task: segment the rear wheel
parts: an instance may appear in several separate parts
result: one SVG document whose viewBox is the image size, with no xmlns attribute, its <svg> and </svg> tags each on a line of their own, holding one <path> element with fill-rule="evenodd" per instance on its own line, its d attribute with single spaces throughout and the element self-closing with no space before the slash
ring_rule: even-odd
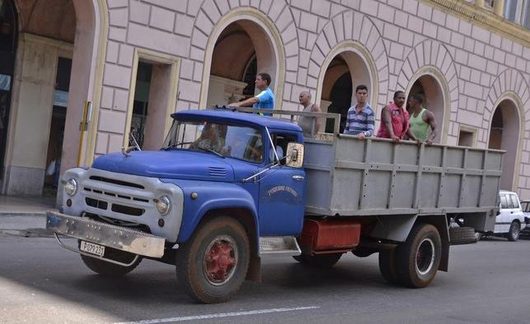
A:
<svg viewBox="0 0 530 324">
<path fill-rule="evenodd" d="M 506 235 L 509 241 L 516 241 L 519 239 L 520 231 L 520 226 L 519 222 L 515 221 L 511 221 L 513 222 L 510 225 L 509 231 Z"/>
<path fill-rule="evenodd" d="M 395 250 L 382 250 L 379 254 L 379 268 L 381 273 L 383 277 L 388 283 L 395 284 L 399 284 L 399 279 L 397 271 L 396 260 L 396 255 Z"/>
<path fill-rule="evenodd" d="M 321 268 L 330 268 L 334 266 L 340 259 L 343 253 L 332 253 L 330 254 L 308 255 L 303 254 L 298 256 L 294 256 L 293 258 L 303 264 L 314 267 Z"/>
<path fill-rule="evenodd" d="M 205 303 L 217 303 L 227 301 L 239 290 L 247 274 L 250 256 L 249 241 L 245 230 L 241 224 L 233 218 L 225 217 L 217 217 L 202 225 L 190 239 L 177 253 L 177 275 L 179 283 L 183 285 L 185 290 L 193 299 Z"/>
<path fill-rule="evenodd" d="M 406 286 L 413 288 L 422 288 L 428 286 L 435 276 L 441 260 L 441 249 L 442 245 L 440 236 L 438 230 L 433 225 L 427 224 L 416 224 L 413 228 L 406 241 L 397 248 L 396 260 L 398 277 L 400 282 Z"/>
<path fill-rule="evenodd" d="M 135 269 L 141 262 L 142 258 L 140 257 L 132 264 L 128 266 L 123 266 L 105 261 L 100 259 L 81 254 L 81 258 L 85 265 L 91 270 L 101 275 L 105 276 L 114 277 L 118 277 L 123 276 Z M 137 255 L 131 253 L 118 250 L 107 247 L 105 251 L 105 258 L 115 260 L 125 264 L 131 263 Z"/>
</svg>

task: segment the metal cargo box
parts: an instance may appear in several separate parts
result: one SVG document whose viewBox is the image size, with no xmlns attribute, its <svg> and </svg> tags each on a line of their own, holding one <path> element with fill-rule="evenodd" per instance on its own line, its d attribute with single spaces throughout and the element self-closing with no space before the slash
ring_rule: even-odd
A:
<svg viewBox="0 0 530 324">
<path fill-rule="evenodd" d="M 405 141 L 396 144 L 386 139 L 374 139 L 360 140 L 350 135 L 332 135 L 329 141 L 312 139 L 306 141 L 304 164 L 307 175 L 306 214 L 350 216 L 463 213 L 489 212 L 497 208 L 497 199 L 502 168 L 502 151 L 439 145 L 427 146 Z"/>
</svg>

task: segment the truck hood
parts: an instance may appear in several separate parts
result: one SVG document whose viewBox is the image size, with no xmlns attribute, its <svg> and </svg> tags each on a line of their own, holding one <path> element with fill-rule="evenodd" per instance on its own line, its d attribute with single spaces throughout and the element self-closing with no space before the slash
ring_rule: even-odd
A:
<svg viewBox="0 0 530 324">
<path fill-rule="evenodd" d="M 230 182 L 234 180 L 234 172 L 232 167 L 224 158 L 208 153 L 174 150 L 169 151 L 135 151 L 126 156 L 121 153 L 113 153 L 102 156 L 96 159 L 93 164 L 92 168 L 119 173 L 129 174 L 148 177 L 197 180 L 218 181 Z"/>
</svg>

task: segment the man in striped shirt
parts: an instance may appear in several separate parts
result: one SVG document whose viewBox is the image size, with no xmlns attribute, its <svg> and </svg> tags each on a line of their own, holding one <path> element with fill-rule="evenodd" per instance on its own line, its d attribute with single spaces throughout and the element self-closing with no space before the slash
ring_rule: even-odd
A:
<svg viewBox="0 0 530 324">
<path fill-rule="evenodd" d="M 357 104 L 348 109 L 347 116 L 347 120 L 344 132 L 346 134 L 356 135 L 360 139 L 372 136 L 374 132 L 375 125 L 375 115 L 373 110 L 367 102 L 368 90 L 366 85 L 360 85 L 356 87 L 356 94 Z"/>
</svg>

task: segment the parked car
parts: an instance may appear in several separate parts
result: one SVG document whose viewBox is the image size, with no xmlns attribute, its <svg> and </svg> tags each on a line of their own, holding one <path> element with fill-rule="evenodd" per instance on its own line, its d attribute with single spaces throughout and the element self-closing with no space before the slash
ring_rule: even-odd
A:
<svg viewBox="0 0 530 324">
<path fill-rule="evenodd" d="M 508 191 L 501 190 L 499 193 L 500 199 L 500 208 L 498 216 L 497 214 L 494 230 L 494 236 L 503 236 L 507 238 L 511 241 L 517 241 L 521 232 L 526 226 L 526 220 L 517 193 Z"/>
</svg>

